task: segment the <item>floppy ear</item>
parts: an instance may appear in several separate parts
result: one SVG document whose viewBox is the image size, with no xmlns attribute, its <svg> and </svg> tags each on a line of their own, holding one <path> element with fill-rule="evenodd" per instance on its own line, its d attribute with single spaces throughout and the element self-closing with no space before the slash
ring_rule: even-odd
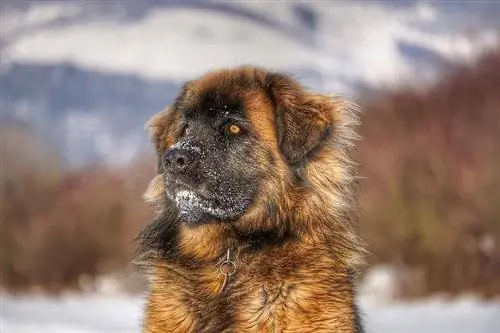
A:
<svg viewBox="0 0 500 333">
<path fill-rule="evenodd" d="M 161 111 L 150 118 L 146 123 L 145 127 L 148 131 L 157 153 L 157 172 L 161 173 L 162 165 L 161 161 L 163 153 L 167 147 L 167 142 L 173 142 L 174 138 L 173 128 L 176 120 L 176 114 L 169 106 L 167 108 Z"/>
<path fill-rule="evenodd" d="M 276 121 L 278 132 L 278 142 L 282 153 L 286 158 L 290 164 L 295 164 L 304 160 L 311 152 L 320 147 L 325 138 L 327 138 L 331 130 L 331 111 L 333 107 L 333 101 L 328 97 L 323 95 L 311 93 L 306 91 L 295 81 L 289 77 L 281 74 L 269 74 L 266 79 L 266 87 L 272 98 L 276 108 Z"/>
</svg>

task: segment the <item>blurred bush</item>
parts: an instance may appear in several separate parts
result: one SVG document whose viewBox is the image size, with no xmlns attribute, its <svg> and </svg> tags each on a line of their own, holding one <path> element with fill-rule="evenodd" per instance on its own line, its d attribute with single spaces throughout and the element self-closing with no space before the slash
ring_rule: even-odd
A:
<svg viewBox="0 0 500 333">
<path fill-rule="evenodd" d="M 472 66 L 463 66 L 445 75 L 438 84 L 426 89 L 401 88 L 395 91 L 386 91 L 364 101 L 365 117 L 361 132 L 365 139 L 359 144 L 360 160 L 363 167 L 360 198 L 362 233 L 373 255 L 371 261 L 395 263 L 413 273 L 406 276 L 404 295 L 411 296 L 443 291 L 454 293 L 464 291 L 479 291 L 486 295 L 500 294 L 500 51 L 488 55 Z"/>
<path fill-rule="evenodd" d="M 36 288 L 54 292 L 67 288 L 79 288 L 80 277 L 111 273 L 125 268 L 130 260 L 134 249 L 133 238 L 149 219 L 149 211 L 141 201 L 141 195 L 148 181 L 152 177 L 153 165 L 132 165 L 123 170 L 108 170 L 98 167 L 63 174 L 56 162 L 58 158 L 52 154 L 42 153 L 40 147 L 35 147 L 37 139 L 16 128 L 2 128 L 0 139 L 2 151 L 2 162 L 0 202 L 0 271 L 3 286 L 12 291 Z"/>
<path fill-rule="evenodd" d="M 361 133 L 365 139 L 359 142 L 359 160 L 362 166 L 362 180 L 360 189 L 361 231 L 373 255 L 369 258 L 370 264 L 387 263 L 402 268 L 401 282 L 404 296 L 417 296 L 437 292 L 479 291 L 487 296 L 500 294 L 500 51 L 486 56 L 473 66 L 463 66 L 446 75 L 440 82 L 426 89 L 401 88 L 377 93 L 362 101 L 365 113 Z M 138 158 L 136 163 L 119 170 L 99 166 L 68 172 L 60 165 L 58 156 L 30 132 L 15 126 L 4 125 L 0 130 L 1 167 L 0 172 L 0 273 L 4 287 L 12 291 L 36 288 L 52 291 L 79 287 L 81 276 L 92 277 L 121 270 L 129 263 L 134 246 L 133 239 L 150 217 L 150 211 L 140 198 L 154 172 L 152 159 Z"/>
</svg>

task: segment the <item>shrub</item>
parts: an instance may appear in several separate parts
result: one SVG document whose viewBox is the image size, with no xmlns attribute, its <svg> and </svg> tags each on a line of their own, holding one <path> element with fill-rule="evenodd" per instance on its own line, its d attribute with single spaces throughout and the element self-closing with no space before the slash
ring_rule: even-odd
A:
<svg viewBox="0 0 500 333">
<path fill-rule="evenodd" d="M 365 115 L 361 133 L 364 137 L 359 147 L 359 158 L 363 166 L 360 199 L 362 232 L 373 254 L 372 261 L 396 263 L 423 271 L 425 279 L 425 292 L 447 291 L 452 293 L 474 289 L 488 296 L 500 292 L 500 141 L 500 52 L 494 52 L 473 66 L 466 66 L 446 75 L 440 82 L 424 91 L 408 88 L 385 92 L 365 102 Z"/>
</svg>

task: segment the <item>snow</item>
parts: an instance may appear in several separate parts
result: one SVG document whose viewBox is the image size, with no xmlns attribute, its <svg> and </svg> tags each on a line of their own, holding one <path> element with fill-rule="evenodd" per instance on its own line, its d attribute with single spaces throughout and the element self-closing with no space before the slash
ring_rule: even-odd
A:
<svg viewBox="0 0 500 333">
<path fill-rule="evenodd" d="M 375 304 L 362 306 L 362 309 L 365 313 L 365 324 L 367 328 L 367 332 L 402 333 L 492 333 L 500 331 L 500 303 L 481 303 L 473 298 L 465 298 L 451 302 L 437 298 L 421 302 L 409 303 L 398 303 L 382 306 L 376 306 Z"/>
<path fill-rule="evenodd" d="M 364 273 L 362 282 L 358 288 L 358 292 L 363 295 L 363 301 L 373 303 L 388 302 L 396 298 L 399 291 L 397 287 L 398 285 L 398 270 L 394 267 L 390 265 L 379 265 L 375 267 L 371 267 Z"/>
<path fill-rule="evenodd" d="M 0 30 L 8 43 L 3 52 L 3 62 L 20 61 L 47 63 L 70 61 L 80 66 L 109 72 L 136 73 L 145 77 L 184 80 L 215 68 L 245 64 L 254 64 L 285 70 L 297 68 L 314 68 L 326 75 L 331 82 L 325 84 L 337 89 L 338 78 L 360 79 L 371 84 L 395 83 L 416 73 L 422 76 L 422 68 L 416 68 L 400 49 L 400 43 L 404 42 L 433 52 L 446 59 L 470 60 L 499 43 L 498 32 L 484 27 L 471 32 L 446 29 L 450 14 L 430 3 L 419 2 L 406 6 L 384 6 L 376 2 L 335 2 L 329 5 L 319 1 L 306 3 L 317 17 L 317 30 L 307 29 L 298 22 L 293 10 L 299 2 L 235 2 L 231 5 L 276 23 L 283 29 L 274 29 L 250 18 L 197 8 L 179 7 L 156 9 L 135 20 L 119 20 L 111 14 L 79 20 L 64 26 L 49 23 L 76 15 L 87 7 L 80 8 L 78 2 L 37 4 L 24 11 L 6 11 L 0 14 Z M 302 36 L 287 35 L 283 30 L 300 32 Z M 442 28 L 434 32 L 428 28 L 437 26 Z"/>
<path fill-rule="evenodd" d="M 103 332 L 118 333 L 139 332 L 141 324 L 141 313 L 144 302 L 143 297 L 137 296 L 97 295 L 67 295 L 60 298 L 51 298 L 40 296 L 30 296 L 16 297 L 3 294 L 0 298 L 1 306 L 1 321 L 0 332 L 5 333 L 99 333 Z M 382 305 L 377 303 L 361 301 L 361 308 L 367 333 L 490 333 L 500 332 L 500 302 L 481 302 L 471 297 L 459 299 L 451 302 L 439 298 L 411 303 L 386 303 Z"/>
<path fill-rule="evenodd" d="M 240 64 L 248 62 L 258 65 L 279 66 L 297 64 L 313 57 L 312 52 L 290 40 L 284 40 L 280 34 L 268 31 L 265 27 L 219 13 L 206 13 L 200 10 L 171 9 L 155 11 L 142 20 L 128 23 L 109 21 L 89 21 L 62 29 L 56 28 L 38 31 L 15 42 L 8 48 L 8 54 L 13 60 L 47 62 L 71 61 L 85 67 L 115 72 L 138 73 L 151 78 L 174 78 L 182 80 L 210 69 Z M 274 45 L 281 45 L 277 53 Z"/>
<path fill-rule="evenodd" d="M 33 333 L 37 332 L 52 333 L 79 333 L 108 332 L 113 333 L 140 332 L 141 299 L 122 296 L 85 296 L 73 295 L 60 298 L 48 298 L 41 296 L 25 296 L 17 298 L 3 295 L 1 299 L 2 308 L 1 312 L 2 324 L 1 333 Z"/>
</svg>

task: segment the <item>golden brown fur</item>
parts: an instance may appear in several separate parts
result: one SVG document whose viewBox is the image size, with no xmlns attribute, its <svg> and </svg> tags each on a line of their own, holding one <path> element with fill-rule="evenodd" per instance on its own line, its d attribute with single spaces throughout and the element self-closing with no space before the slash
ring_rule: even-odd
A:
<svg viewBox="0 0 500 333">
<path fill-rule="evenodd" d="M 243 67 L 209 73 L 184 87 L 185 98 L 195 101 L 207 88 L 224 91 L 244 100 L 246 115 L 275 163 L 271 167 L 264 155 L 255 162 L 273 170 L 260 182 L 259 192 L 250 208 L 232 224 L 216 223 L 193 226 L 180 222 L 165 195 L 162 174 L 154 178 L 145 194 L 145 199 L 155 205 L 158 219 L 142 234 L 139 262 L 147 268 L 151 283 L 144 319 L 144 331 L 152 333 L 169 332 L 361 332 L 355 301 L 354 276 L 362 260 L 363 250 L 354 221 L 356 172 L 348 154 L 356 137 L 354 128 L 357 124 L 356 107 L 337 97 L 308 92 L 288 76 L 271 74 L 259 68 Z M 167 108 L 151 119 L 148 126 L 159 154 L 177 141 L 179 113 Z M 238 269 L 219 296 L 224 279 L 218 266 L 229 248 Z M 246 235 L 260 235 L 253 244 Z M 277 118 L 284 125 L 279 127 Z"/>
</svg>

